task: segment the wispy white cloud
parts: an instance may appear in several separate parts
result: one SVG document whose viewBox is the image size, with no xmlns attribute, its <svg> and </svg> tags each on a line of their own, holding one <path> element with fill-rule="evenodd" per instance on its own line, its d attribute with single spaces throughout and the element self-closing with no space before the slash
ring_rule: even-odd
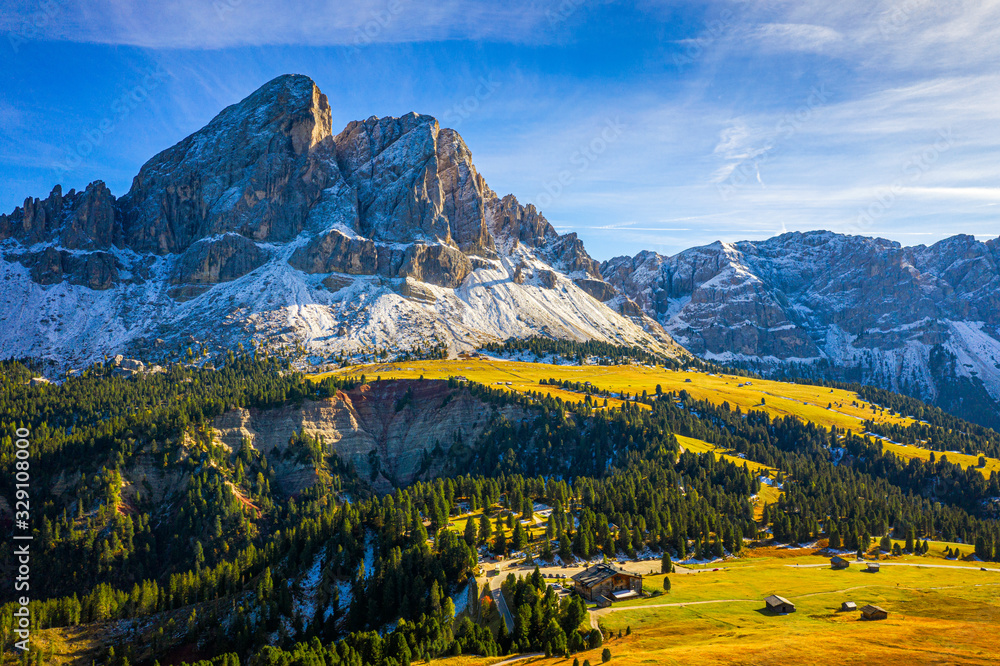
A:
<svg viewBox="0 0 1000 666">
<path fill-rule="evenodd" d="M 734 31 L 733 38 L 745 42 L 748 38 L 770 50 L 825 53 L 839 56 L 878 70 L 945 71 L 956 69 L 966 71 L 971 67 L 993 67 L 1000 52 L 1000 3 L 996 0 L 952 0 L 948 2 L 933 0 L 844 0 L 834 3 L 823 0 L 778 0 L 766 3 L 749 3 L 733 0 L 732 7 L 739 13 L 742 29 Z"/>
<path fill-rule="evenodd" d="M 832 28 L 823 25 L 784 23 L 763 23 L 747 32 L 747 36 L 756 41 L 763 47 L 770 50 L 811 52 L 822 53 L 837 49 L 845 40 L 844 35 Z"/>
<path fill-rule="evenodd" d="M 441 0 L 431 3 L 414 0 L 302 0 L 292 3 L 270 0 L 174 0 L 170 2 L 131 2 L 116 0 L 53 0 L 45 5 L 52 8 L 43 30 L 37 25 L 41 3 L 37 0 L 9 0 L 0 16 L 0 31 L 30 38 L 157 48 L 206 49 L 263 45 L 362 46 L 374 43 L 391 43 L 467 39 L 522 41 L 547 23 L 546 7 L 528 0 L 500 4 L 482 0 Z"/>
</svg>

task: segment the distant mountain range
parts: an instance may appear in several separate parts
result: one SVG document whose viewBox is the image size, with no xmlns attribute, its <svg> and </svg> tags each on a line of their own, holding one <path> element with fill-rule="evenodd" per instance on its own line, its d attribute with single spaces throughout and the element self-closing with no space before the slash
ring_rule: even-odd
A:
<svg viewBox="0 0 1000 666">
<path fill-rule="evenodd" d="M 0 215 L 0 308 L 6 325 L 0 332 L 0 357 L 41 357 L 61 368 L 76 367 L 115 353 L 153 360 L 246 347 L 295 348 L 313 362 L 434 350 L 454 353 L 511 337 L 543 336 L 636 345 L 679 358 L 689 355 L 750 366 L 765 372 L 859 381 L 909 393 L 981 422 L 995 418 L 1000 397 L 1000 239 L 983 243 L 962 235 L 932 245 L 906 248 L 887 240 L 819 232 L 786 234 L 763 242 L 717 243 L 665 257 L 648 251 L 598 264 L 574 234 L 559 235 L 534 206 L 496 195 L 478 173 L 462 137 L 430 117 L 416 114 L 352 122 L 335 136 L 328 101 L 309 77 L 286 74 L 217 115 L 207 126 L 157 155 L 141 168 L 129 191 L 118 199 L 98 180 L 79 193 L 55 187 L 46 199 L 29 199 L 9 215 Z"/>
<path fill-rule="evenodd" d="M 868 383 L 918 396 L 973 420 L 1000 425 L 996 406 L 1000 396 L 1000 239 L 980 243 L 972 236 L 956 236 L 930 246 L 905 247 L 888 240 L 818 231 L 786 234 L 761 242 L 717 243 L 666 257 L 650 252 L 612 259 L 601 265 L 601 275 L 631 298 L 693 354 L 709 359 L 752 366 L 760 370 Z"/>
</svg>

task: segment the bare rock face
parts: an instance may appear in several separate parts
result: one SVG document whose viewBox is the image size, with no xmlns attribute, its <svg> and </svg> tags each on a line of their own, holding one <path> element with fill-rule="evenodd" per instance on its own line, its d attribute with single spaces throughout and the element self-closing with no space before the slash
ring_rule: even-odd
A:
<svg viewBox="0 0 1000 666">
<path fill-rule="evenodd" d="M 107 249 L 113 246 L 119 246 L 123 244 L 121 222 L 116 209 L 116 199 L 102 181 L 97 181 L 88 185 L 84 192 L 77 194 L 72 193 L 66 197 L 69 209 L 65 220 L 61 239 L 63 246 L 72 249 Z"/>
<path fill-rule="evenodd" d="M 468 257 L 458 250 L 446 245 L 429 245 L 415 244 L 407 248 L 403 264 L 398 273 L 399 277 L 411 277 L 417 280 L 439 286 L 451 288 L 457 287 L 472 271 L 472 266 Z"/>
<path fill-rule="evenodd" d="M 268 257 L 267 253 L 250 240 L 237 234 L 226 234 L 220 238 L 200 241 L 189 247 L 179 258 L 173 269 L 170 280 L 172 284 L 214 284 L 233 280 L 247 274 L 264 264 Z"/>
<path fill-rule="evenodd" d="M 499 245 L 509 251 L 522 244 L 534 249 L 551 262 L 553 266 L 574 276 L 602 281 L 599 263 L 592 259 L 575 233 L 560 236 L 550 224 L 532 204 L 522 206 L 512 194 L 499 198 L 490 190 L 487 205 L 490 228 Z"/>
<path fill-rule="evenodd" d="M 422 282 L 453 288 L 459 285 L 472 270 L 470 258 L 456 248 L 442 244 L 428 245 L 420 243 L 411 244 L 403 250 L 397 247 L 378 244 L 367 238 L 349 237 L 337 230 L 332 230 L 315 238 L 308 244 L 295 251 L 289 261 L 291 266 L 308 273 L 344 273 L 352 275 L 382 275 L 386 277 L 411 277 Z"/>
<path fill-rule="evenodd" d="M 23 207 L 18 207 L 9 215 L 0 215 L 0 240 L 14 238 L 26 245 L 32 245 L 53 237 L 59 229 L 63 215 L 63 199 L 61 186 L 57 185 L 46 199 L 26 198 Z"/>
<path fill-rule="evenodd" d="M 83 285 L 95 290 L 108 290 L 119 280 L 118 266 L 114 255 L 104 252 L 93 252 L 85 255 L 81 258 L 74 257 L 69 263 L 70 283 Z"/>
<path fill-rule="evenodd" d="M 554 289 L 557 285 L 557 276 L 554 271 L 546 270 L 541 270 L 536 272 L 540 282 L 546 289 Z"/>
<path fill-rule="evenodd" d="M 433 117 L 411 114 L 398 118 L 371 118 L 362 122 L 352 122 L 335 138 L 337 162 L 348 183 L 356 190 L 359 214 L 359 232 L 372 239 L 391 242 L 435 241 L 452 244 L 469 254 L 492 254 L 493 242 L 486 227 L 484 193 L 488 189 L 472 164 L 470 151 L 455 131 L 441 128 Z"/>
<path fill-rule="evenodd" d="M 494 196 L 489 199 L 489 209 L 492 233 L 498 238 L 521 243 L 533 248 L 542 247 L 558 238 L 556 231 L 531 203 L 523 207 L 513 195 L 508 195 L 502 198 Z"/>
<path fill-rule="evenodd" d="M 56 248 L 50 247 L 39 253 L 22 255 L 21 261 L 29 270 L 33 281 L 41 285 L 57 284 L 63 281 L 64 274 L 63 261 L 63 255 Z"/>
<path fill-rule="evenodd" d="M 33 281 L 41 285 L 51 285 L 60 283 L 65 280 L 73 284 L 86 286 L 95 290 L 105 290 L 111 288 L 118 280 L 118 266 L 114 256 L 104 252 L 96 252 L 81 254 L 75 254 L 49 246 L 40 252 L 23 254 L 19 258 L 20 262 L 28 268 Z"/>
<path fill-rule="evenodd" d="M 432 303 L 437 300 L 435 294 L 425 286 L 419 282 L 411 278 L 405 278 L 400 284 L 397 292 L 402 296 L 418 302 Z"/>
<path fill-rule="evenodd" d="M 71 191 L 64 196 L 60 185 L 55 186 L 46 199 L 29 198 L 25 200 L 23 207 L 16 208 L 10 215 L 0 215 L 0 239 L 13 238 L 27 246 L 49 241 L 58 241 L 62 247 L 69 249 L 108 249 L 122 244 L 121 224 L 114 197 L 102 181 L 94 181 L 82 192 Z"/>
<path fill-rule="evenodd" d="M 378 253 L 375 243 L 370 239 L 358 237 L 350 237 L 337 230 L 331 230 L 314 238 L 306 245 L 296 250 L 289 260 L 291 266 L 308 273 L 331 273 L 336 272 L 354 275 L 372 275 L 378 272 Z"/>
<path fill-rule="evenodd" d="M 201 130 L 152 158 L 141 168 L 128 193 L 121 199 L 126 243 L 136 251 L 163 254 L 181 252 L 201 238 L 232 231 L 258 241 L 287 242 L 304 230 L 310 208 L 319 201 L 322 191 L 341 180 L 334 161 L 329 101 L 307 76 L 287 75 L 273 80 L 242 101 L 225 109 Z"/>
<path fill-rule="evenodd" d="M 602 303 L 614 298 L 618 293 L 613 286 L 602 280 L 598 280 L 582 278 L 574 279 L 574 283 L 587 293 Z"/>
<path fill-rule="evenodd" d="M 617 309 L 622 315 L 634 318 L 641 318 L 644 314 L 642 308 L 634 301 L 628 297 L 620 296 L 616 299 Z"/>
<path fill-rule="evenodd" d="M 378 488 L 386 490 L 441 471 L 447 461 L 443 455 L 456 439 L 471 444 L 477 440 L 489 423 L 488 415 L 496 409 L 476 399 L 465 389 L 450 389 L 445 381 L 402 380 L 365 385 L 319 402 L 306 401 L 300 408 L 291 406 L 272 410 L 241 409 L 221 415 L 212 423 L 218 437 L 236 451 L 246 437 L 255 448 L 268 452 L 285 449 L 293 433 L 305 433 L 318 438 L 354 467 L 362 478 L 375 480 Z M 515 417 L 516 408 L 504 408 L 505 415 Z M 296 488 L 290 487 L 285 492 L 295 492 Z"/>
<path fill-rule="evenodd" d="M 558 238 L 550 247 L 550 251 L 560 268 L 571 274 L 582 274 L 598 280 L 602 279 L 599 263 L 591 258 L 584 248 L 582 241 L 578 238 L 576 233 L 569 233 Z"/>
</svg>

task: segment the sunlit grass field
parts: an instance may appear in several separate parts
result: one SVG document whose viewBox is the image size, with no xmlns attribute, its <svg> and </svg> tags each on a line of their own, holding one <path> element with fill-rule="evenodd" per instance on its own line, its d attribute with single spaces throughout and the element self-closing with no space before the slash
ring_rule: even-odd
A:
<svg viewBox="0 0 1000 666">
<path fill-rule="evenodd" d="M 733 408 L 764 410 L 773 417 L 791 415 L 829 427 L 833 425 L 858 432 L 866 419 L 904 424 L 913 423 L 910 419 L 872 410 L 872 406 L 860 400 L 856 394 L 844 390 L 763 380 L 749 380 L 738 376 L 673 370 L 634 365 L 614 366 L 586 365 L 555 365 L 502 360 L 480 357 L 471 359 L 414 361 L 354 366 L 312 377 L 319 378 L 332 374 L 358 375 L 365 374 L 367 378 L 446 379 L 452 376 L 463 376 L 470 380 L 516 391 L 538 390 L 578 401 L 584 399 L 582 394 L 539 385 L 539 380 L 551 378 L 576 382 L 590 382 L 597 387 L 614 393 L 653 394 L 658 384 L 664 392 L 685 390 L 694 398 L 720 404 L 727 401 Z"/>
<path fill-rule="evenodd" d="M 678 442 L 684 450 L 696 453 L 702 453 L 711 452 L 717 457 L 733 463 L 739 466 L 747 465 L 748 470 L 756 475 L 772 475 L 778 471 L 774 468 L 760 463 L 723 452 L 723 449 L 711 443 L 702 440 L 680 435 L 675 435 Z"/>
<path fill-rule="evenodd" d="M 365 375 L 367 379 L 446 379 L 454 376 L 506 390 L 522 392 L 537 391 L 574 402 L 584 401 L 585 393 L 539 384 L 542 379 L 568 380 L 574 382 L 591 382 L 596 388 L 618 394 L 654 394 L 658 385 L 663 392 L 687 391 L 693 398 L 719 404 L 726 402 L 733 408 L 764 410 L 772 417 L 793 416 L 828 428 L 832 426 L 858 433 L 863 432 L 865 420 L 906 425 L 914 423 L 905 415 L 894 415 L 861 400 L 857 394 L 846 390 L 768 380 L 748 379 L 733 375 L 671 370 L 644 366 L 556 365 L 477 357 L 469 359 L 413 361 L 363 365 L 311 376 L 316 379 L 331 375 L 358 376 Z M 915 458 L 928 459 L 932 451 L 911 445 L 903 446 L 883 442 L 887 450 L 904 459 Z M 947 454 L 949 460 L 965 467 L 978 465 L 978 456 Z M 1000 460 L 990 457 L 982 472 L 987 478 L 992 471 L 1000 471 Z M 608 398 L 609 407 L 621 406 L 620 398 Z M 603 397 L 597 397 L 597 405 L 603 405 Z"/>
<path fill-rule="evenodd" d="M 671 591 L 652 598 L 614 604 L 614 611 L 601 611 L 596 620 L 615 636 L 604 645 L 611 650 L 613 664 L 759 664 L 779 662 L 787 664 L 827 664 L 877 660 L 881 663 L 988 664 L 1000 661 L 1000 648 L 995 639 L 995 628 L 1000 620 L 1000 571 L 981 571 L 975 563 L 948 563 L 955 568 L 884 566 L 879 574 L 862 573 L 856 564 L 843 571 L 833 571 L 824 557 L 809 555 L 789 558 L 747 558 L 720 565 L 718 571 L 670 576 Z M 890 612 L 887 621 L 861 622 L 859 612 L 838 612 L 842 601 L 854 601 L 859 608 L 871 602 Z M 783 616 L 764 612 L 763 597 L 773 593 L 789 598 L 796 606 L 796 612 Z M 601 662 L 600 649 L 574 655 L 582 663 L 586 658 L 595 666 Z M 897 562 L 942 564 L 942 560 L 923 557 L 895 558 Z M 572 660 L 541 658 L 519 662 L 529 664 L 569 664 Z M 663 575 L 645 577 L 647 590 L 662 589 Z M 459 666 L 459 661 L 441 660 L 442 665 Z M 662 604 L 687 604 L 665 608 Z"/>
</svg>

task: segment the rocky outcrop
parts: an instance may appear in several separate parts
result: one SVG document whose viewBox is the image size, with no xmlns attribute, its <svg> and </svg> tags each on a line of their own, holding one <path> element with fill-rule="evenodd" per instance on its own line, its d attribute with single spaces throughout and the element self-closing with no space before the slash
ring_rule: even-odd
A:
<svg viewBox="0 0 1000 666">
<path fill-rule="evenodd" d="M 513 195 L 507 195 L 501 199 L 495 196 L 489 197 L 488 205 L 491 230 L 495 237 L 507 241 L 508 247 L 513 243 L 521 243 L 533 248 L 539 248 L 559 238 L 556 231 L 531 203 L 523 207 Z"/>
<path fill-rule="evenodd" d="M 108 249 L 114 246 L 121 246 L 123 242 L 121 221 L 117 211 L 115 198 L 103 182 L 97 181 L 88 185 L 84 192 L 77 194 L 73 192 L 66 196 L 67 211 L 61 237 L 62 245 L 70 249 Z"/>
<path fill-rule="evenodd" d="M 408 247 L 404 256 L 404 261 L 398 272 L 398 277 L 411 277 L 417 280 L 439 286 L 451 288 L 457 287 L 473 269 L 468 257 L 460 251 L 446 245 L 429 245 L 415 244 Z"/>
<path fill-rule="evenodd" d="M 378 273 L 378 254 L 375 243 L 370 239 L 358 237 L 350 237 L 337 230 L 332 230 L 314 238 L 306 245 L 296 250 L 289 260 L 291 266 L 308 273 L 329 273 L 336 272 L 354 275 L 373 275 Z"/>
<path fill-rule="evenodd" d="M 470 259 L 459 250 L 447 245 L 410 244 L 403 251 L 397 246 L 386 246 L 365 238 L 348 236 L 337 230 L 333 230 L 315 238 L 308 244 L 295 251 L 289 261 L 291 266 L 308 273 L 344 273 L 352 275 L 382 275 L 388 277 L 409 277 L 427 283 L 450 288 L 457 287 L 473 269 Z"/>
<path fill-rule="evenodd" d="M 76 254 L 50 246 L 39 252 L 26 253 L 17 258 L 23 265 L 28 268 L 33 281 L 41 285 L 51 285 L 60 283 L 65 280 L 72 284 L 85 286 L 95 290 L 105 290 L 111 288 L 119 278 L 118 265 L 114 256 L 105 252 L 97 252 Z"/>
<path fill-rule="evenodd" d="M 244 100 L 223 110 L 204 128 L 152 158 L 141 168 L 128 193 L 121 199 L 126 243 L 136 251 L 163 254 L 181 252 L 202 238 L 233 231 L 257 241 L 282 242 L 291 240 L 303 230 L 311 207 L 318 202 L 324 190 L 342 181 L 334 161 L 329 101 L 308 77 L 290 74 L 271 81 Z"/>
<path fill-rule="evenodd" d="M 611 300 L 618 294 L 617 290 L 608 283 L 601 280 L 579 278 L 574 280 L 574 283 L 584 291 L 599 301 L 604 302 Z"/>
<path fill-rule="evenodd" d="M 359 215 L 358 230 L 362 235 L 379 241 L 396 242 L 430 241 L 454 244 L 466 254 L 493 254 L 494 244 L 486 226 L 484 194 L 488 189 L 472 164 L 470 151 L 455 131 L 440 128 L 435 118 L 411 113 L 399 118 L 370 118 L 364 122 L 353 121 L 335 138 L 337 162 L 347 181 L 356 192 Z"/>
<path fill-rule="evenodd" d="M 174 266 L 170 279 L 171 284 L 214 284 L 233 280 L 247 274 L 264 264 L 268 257 L 267 253 L 247 238 L 236 234 L 226 234 L 220 238 L 200 241 L 193 245 L 180 256 Z"/>
<path fill-rule="evenodd" d="M 601 280 L 600 264 L 591 258 L 586 251 L 582 242 L 574 232 L 558 237 L 549 247 L 549 253 L 555 260 L 555 265 L 561 268 L 568 273 L 584 274 L 594 279 Z"/>
<path fill-rule="evenodd" d="M 436 295 L 428 288 L 419 282 L 411 278 L 405 278 L 400 284 L 397 291 L 401 296 L 416 301 L 426 303 L 434 303 L 437 299 Z"/>
<path fill-rule="evenodd" d="M 448 462 L 447 452 L 457 440 L 472 445 L 484 432 L 496 407 L 481 402 L 464 389 L 451 389 L 445 381 L 399 380 L 365 385 L 318 402 L 306 401 L 300 407 L 292 406 L 268 410 L 242 409 L 226 413 L 214 420 L 213 425 L 219 440 L 237 451 L 246 438 L 257 449 L 267 452 L 284 450 L 293 434 L 304 433 L 320 439 L 343 460 L 351 464 L 363 479 L 376 481 L 376 486 L 385 491 L 396 485 L 405 485 L 440 472 Z M 516 408 L 508 407 L 500 412 L 511 418 L 519 417 Z"/>
<path fill-rule="evenodd" d="M 536 272 L 540 284 L 547 289 L 554 289 L 557 285 L 557 276 L 555 272 L 550 270 L 540 270 Z"/>
<path fill-rule="evenodd" d="M 122 244 L 122 231 L 115 198 L 102 181 L 94 181 L 81 193 L 71 190 L 64 197 L 61 186 L 56 185 L 46 199 L 29 198 L 9 215 L 0 215 L 0 240 L 14 238 L 27 247 L 42 242 L 56 241 L 66 249 L 108 249 Z"/>
</svg>

